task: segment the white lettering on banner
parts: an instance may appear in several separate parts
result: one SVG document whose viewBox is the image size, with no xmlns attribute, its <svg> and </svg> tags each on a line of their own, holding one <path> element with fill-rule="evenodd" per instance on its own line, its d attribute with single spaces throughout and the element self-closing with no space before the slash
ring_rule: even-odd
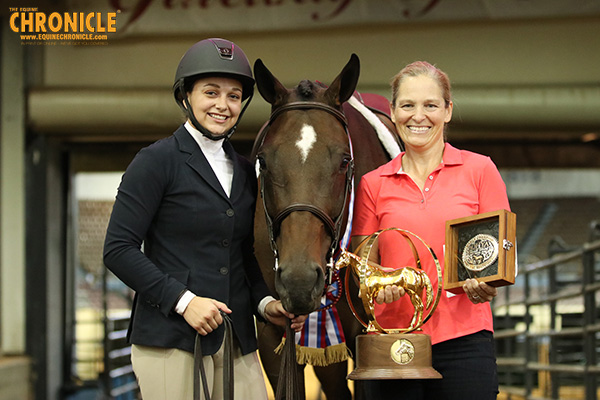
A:
<svg viewBox="0 0 600 400">
<path fill-rule="evenodd" d="M 504 0 L 500 1 L 478 0 L 67 0 L 69 8 L 78 9 L 94 7 L 103 11 L 119 12 L 118 31 L 120 35 L 137 34 L 149 35 L 199 33 L 203 32 L 212 34 L 230 31 L 269 31 L 369 24 L 397 23 L 416 21 L 469 20 L 489 20 L 600 15 L 600 0 L 578 0 L 575 8 L 572 0 Z"/>
</svg>

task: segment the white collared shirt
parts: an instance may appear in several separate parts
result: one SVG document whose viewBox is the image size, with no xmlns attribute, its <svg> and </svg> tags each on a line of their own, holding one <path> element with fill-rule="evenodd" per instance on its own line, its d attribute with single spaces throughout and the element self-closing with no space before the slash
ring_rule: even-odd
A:
<svg viewBox="0 0 600 400">
<path fill-rule="evenodd" d="M 217 177 L 221 185 L 228 197 L 230 196 L 233 176 L 233 161 L 228 157 L 223 149 L 224 140 L 213 141 L 207 138 L 187 121 L 184 126 L 197 143 L 208 161 L 213 171 Z"/>
</svg>

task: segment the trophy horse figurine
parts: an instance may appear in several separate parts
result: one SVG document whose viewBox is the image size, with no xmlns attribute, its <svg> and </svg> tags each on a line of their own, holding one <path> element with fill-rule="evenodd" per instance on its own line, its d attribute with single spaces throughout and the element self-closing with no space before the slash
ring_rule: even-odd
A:
<svg viewBox="0 0 600 400">
<path fill-rule="evenodd" d="M 356 380 L 373 379 L 438 379 L 442 377 L 431 365 L 431 343 L 429 335 L 409 333 L 416 331 L 431 317 L 440 299 L 442 276 L 440 264 L 433 250 L 420 238 L 411 232 L 397 228 L 388 228 L 376 232 L 365 239 L 353 253 L 343 249 L 335 265 L 336 269 L 348 267 L 361 283 L 359 295 L 368 318 L 368 322 L 363 321 L 352 304 L 348 290 L 346 292 L 348 303 L 355 317 L 366 329 L 366 335 L 359 335 L 356 339 L 356 367 L 347 378 Z M 376 320 L 374 307 L 375 299 L 380 291 L 390 284 L 402 287 L 409 297 L 414 308 L 414 312 L 410 325 L 406 328 L 384 329 Z M 395 231 L 401 234 L 408 242 L 414 257 L 416 268 L 408 266 L 395 270 L 387 271 L 375 263 L 369 261 L 372 246 L 379 235 L 387 231 Z M 437 291 L 435 291 L 428 275 L 421 268 L 421 259 L 411 237 L 418 239 L 428 250 L 436 266 L 438 278 Z M 346 273 L 346 289 L 350 273 Z"/>
<path fill-rule="evenodd" d="M 413 331 L 422 325 L 424 310 L 430 308 L 434 300 L 433 291 L 433 287 L 427 274 L 421 270 L 407 266 L 393 271 L 386 271 L 379 265 L 372 263 L 367 263 L 365 274 L 365 280 L 366 294 L 358 294 L 361 298 L 365 295 L 367 299 L 375 299 L 378 295 L 379 291 L 388 286 L 394 285 L 403 288 L 409 297 L 414 308 L 414 313 L 410 324 L 407 331 Z M 360 276 L 360 268 L 362 259 L 354 253 L 343 250 L 340 255 L 336 264 L 337 268 L 351 267 L 352 271 L 357 277 Z M 378 331 L 371 323 L 367 328 L 367 332 Z M 425 290 L 425 304 L 423 303 L 422 294 Z"/>
</svg>

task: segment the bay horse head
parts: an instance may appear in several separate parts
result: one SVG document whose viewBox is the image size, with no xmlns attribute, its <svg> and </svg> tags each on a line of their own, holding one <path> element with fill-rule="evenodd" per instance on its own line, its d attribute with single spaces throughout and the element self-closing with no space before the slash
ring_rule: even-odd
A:
<svg viewBox="0 0 600 400">
<path fill-rule="evenodd" d="M 285 88 L 266 67 L 260 59 L 253 65 L 258 90 L 264 99 L 271 104 L 271 115 L 268 123 L 258 135 L 253 152 L 256 160 L 268 233 L 275 260 L 274 287 L 287 311 L 297 314 L 306 314 L 318 308 L 327 283 L 328 267 L 341 239 L 347 218 L 347 205 L 352 187 L 353 160 L 346 119 L 342 111 L 342 104 L 352 96 L 357 84 L 360 70 L 358 58 L 354 53 L 344 68 L 328 87 L 314 81 L 304 80 L 292 89 Z"/>
</svg>

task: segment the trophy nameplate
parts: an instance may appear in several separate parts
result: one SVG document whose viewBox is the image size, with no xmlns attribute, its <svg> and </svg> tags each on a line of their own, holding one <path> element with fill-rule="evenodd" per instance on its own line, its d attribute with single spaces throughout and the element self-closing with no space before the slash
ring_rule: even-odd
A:
<svg viewBox="0 0 600 400">
<path fill-rule="evenodd" d="M 352 304 L 347 290 L 348 303 L 355 317 L 366 329 L 367 334 L 356 336 L 356 368 L 348 375 L 348 379 L 357 380 L 402 379 L 439 379 L 443 377 L 432 366 L 431 341 L 430 336 L 422 333 L 410 333 L 416 331 L 420 331 L 420 327 L 430 318 L 439 301 L 441 292 L 441 268 L 439 262 L 432 249 L 423 242 L 419 237 L 408 231 L 396 228 L 389 228 L 377 232 L 366 238 L 356 250 L 359 255 L 343 250 L 336 264 L 336 268 L 348 267 L 360 280 L 360 295 L 364 309 L 368 318 L 368 322 L 363 321 Z M 381 288 L 394 284 L 404 288 L 410 298 L 414 307 L 414 315 L 408 328 L 386 329 L 380 326 L 375 317 L 374 308 L 374 299 Z M 377 237 L 385 231 L 397 231 L 407 240 L 412 250 L 417 268 L 406 267 L 393 271 L 385 271 L 378 265 L 368 261 L 371 249 Z M 437 268 L 438 285 L 435 292 L 427 275 L 420 269 L 421 261 L 411 236 L 421 241 L 429 251 Z M 413 277 L 419 282 L 429 282 L 419 286 L 407 284 Z M 346 288 L 349 288 L 348 282 L 351 272 L 346 272 Z M 412 291 L 418 296 L 409 296 L 408 290 Z"/>
<path fill-rule="evenodd" d="M 456 294 L 464 293 L 462 287 L 467 279 L 474 278 L 495 287 L 514 284 L 515 278 L 516 248 L 515 243 L 516 229 L 516 214 L 506 210 L 490 212 L 446 221 L 446 237 L 444 279 L 444 289 Z"/>
<path fill-rule="evenodd" d="M 430 336 L 425 334 L 382 334 L 360 335 L 356 336 L 356 368 L 349 374 L 348 379 L 357 380 L 413 379 L 438 379 L 442 377 L 431 365 L 431 343 Z"/>
</svg>

